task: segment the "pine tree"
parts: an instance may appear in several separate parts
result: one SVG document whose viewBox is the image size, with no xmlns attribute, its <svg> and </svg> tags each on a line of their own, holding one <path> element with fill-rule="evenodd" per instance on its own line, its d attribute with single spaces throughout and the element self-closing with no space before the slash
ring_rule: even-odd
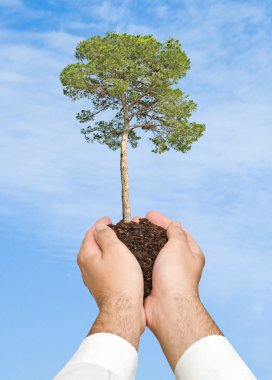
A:
<svg viewBox="0 0 272 380">
<path fill-rule="evenodd" d="M 74 101 L 85 97 L 91 101 L 92 109 L 79 112 L 76 116 L 80 123 L 92 123 L 81 130 L 87 142 L 98 142 L 106 145 L 113 150 L 120 149 L 121 153 L 120 162 L 122 193 L 123 221 L 127 223 L 131 220 L 129 193 L 129 183 L 127 157 L 127 143 L 129 142 L 133 148 L 137 147 L 138 141 L 141 137 L 137 135 L 137 129 L 141 129 L 152 134 L 150 138 L 154 145 L 153 153 L 163 153 L 171 148 L 184 153 L 190 150 L 193 142 L 198 140 L 204 133 L 205 125 L 189 121 L 190 116 L 197 106 L 182 90 L 173 86 L 178 84 L 180 79 L 185 76 L 190 67 L 190 61 L 182 49 L 179 41 L 172 38 L 163 43 L 159 42 L 151 35 L 133 35 L 110 32 L 103 37 L 99 36 L 94 36 L 79 43 L 76 48 L 75 57 L 78 62 L 69 65 L 62 70 L 60 77 L 64 89 L 64 93 Z M 114 110 L 114 117 L 108 121 L 95 121 L 96 115 L 107 110 Z"/>
</svg>

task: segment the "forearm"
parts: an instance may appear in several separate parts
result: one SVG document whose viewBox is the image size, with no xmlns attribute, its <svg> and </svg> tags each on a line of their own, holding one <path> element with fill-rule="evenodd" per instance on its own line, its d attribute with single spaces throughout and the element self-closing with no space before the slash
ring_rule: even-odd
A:
<svg viewBox="0 0 272 380">
<path fill-rule="evenodd" d="M 109 333 L 114 334 L 121 337 L 126 340 L 135 347 L 136 351 L 138 348 L 139 342 L 142 331 L 142 310 L 139 306 L 134 304 L 130 299 L 124 299 L 122 296 L 110 304 L 103 306 L 100 311 L 97 318 L 92 326 L 88 335 L 99 333 Z"/>
<path fill-rule="evenodd" d="M 158 307 L 153 322 L 155 335 L 159 341 L 173 371 L 178 361 L 183 354 L 189 347 L 202 338 L 212 335 L 224 335 L 206 310 L 198 296 L 185 297 L 177 294 L 167 301 L 167 311 L 165 303 L 162 303 L 162 307 Z"/>
<path fill-rule="evenodd" d="M 137 350 L 141 333 L 143 329 L 141 321 L 141 307 L 130 299 L 123 296 L 109 298 L 99 303 L 100 311 L 87 337 L 83 341 L 78 350 L 61 371 L 56 378 L 60 380 L 71 380 L 77 378 L 87 379 L 94 378 L 104 380 L 108 379 L 119 380 L 134 380 L 137 366 Z"/>
</svg>

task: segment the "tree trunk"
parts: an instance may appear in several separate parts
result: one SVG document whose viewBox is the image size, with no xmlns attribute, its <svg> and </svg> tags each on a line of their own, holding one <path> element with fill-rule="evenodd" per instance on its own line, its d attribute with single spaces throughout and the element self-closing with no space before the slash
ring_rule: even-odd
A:
<svg viewBox="0 0 272 380">
<path fill-rule="evenodd" d="M 121 149 L 120 168 L 121 172 L 122 192 L 122 202 L 123 218 L 123 222 L 128 223 L 131 221 L 130 199 L 129 198 L 129 180 L 128 173 L 127 152 L 127 148 L 128 132 L 126 129 L 122 136 Z"/>
</svg>

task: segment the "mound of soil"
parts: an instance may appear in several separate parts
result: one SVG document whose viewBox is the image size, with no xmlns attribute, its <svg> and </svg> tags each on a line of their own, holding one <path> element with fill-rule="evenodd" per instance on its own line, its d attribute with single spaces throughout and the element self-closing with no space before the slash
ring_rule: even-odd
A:
<svg viewBox="0 0 272 380">
<path fill-rule="evenodd" d="M 163 228 L 152 223 L 145 218 L 140 218 L 138 223 L 132 221 L 128 223 L 124 223 L 123 221 L 118 222 L 116 225 L 110 224 L 109 225 L 115 232 L 117 236 L 129 249 L 133 253 L 140 265 L 143 273 L 144 281 L 144 298 L 150 294 L 152 287 L 152 271 L 155 260 L 158 254 L 167 241 L 166 230 Z"/>
</svg>

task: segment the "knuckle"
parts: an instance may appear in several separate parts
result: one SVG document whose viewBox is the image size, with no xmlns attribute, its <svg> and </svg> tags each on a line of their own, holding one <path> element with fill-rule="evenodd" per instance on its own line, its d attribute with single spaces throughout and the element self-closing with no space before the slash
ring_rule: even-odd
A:
<svg viewBox="0 0 272 380">
<path fill-rule="evenodd" d="M 77 262 L 78 266 L 82 266 L 85 262 L 85 258 L 83 254 L 82 255 L 82 251 L 80 251 L 77 256 Z"/>
<path fill-rule="evenodd" d="M 180 225 L 176 223 L 174 224 L 173 222 L 172 228 L 176 229 L 174 230 L 182 234 L 183 235 L 185 235 L 184 231 L 181 226 L 182 225 Z"/>
<path fill-rule="evenodd" d="M 175 234 L 176 240 L 177 238 L 180 242 L 181 243 L 187 242 L 186 241 L 186 237 L 185 233 L 182 229 L 181 227 L 175 226 L 175 230 L 176 236 Z"/>
<path fill-rule="evenodd" d="M 96 232 L 98 238 L 103 240 L 104 239 L 106 240 L 108 237 L 108 230 L 105 228 L 102 229 Z"/>
<path fill-rule="evenodd" d="M 204 254 L 201 250 L 198 254 L 198 257 L 203 266 L 205 266 L 206 259 Z"/>
<path fill-rule="evenodd" d="M 104 229 L 98 232 L 99 233 L 98 238 L 99 238 L 99 242 L 103 244 L 103 248 L 105 249 L 114 247 L 115 248 L 116 248 L 119 242 L 116 238 L 116 235 L 113 235 L 112 232 L 106 229 Z"/>
</svg>

